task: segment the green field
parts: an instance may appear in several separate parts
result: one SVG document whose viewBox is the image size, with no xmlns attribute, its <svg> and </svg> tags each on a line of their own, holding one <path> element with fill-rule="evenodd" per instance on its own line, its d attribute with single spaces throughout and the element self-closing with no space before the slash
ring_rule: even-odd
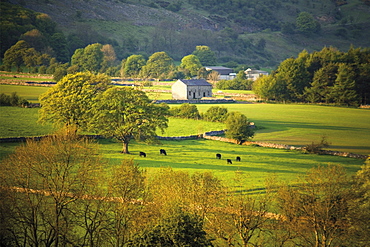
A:
<svg viewBox="0 0 370 247">
<path fill-rule="evenodd" d="M 233 183 L 236 174 L 243 174 L 244 183 L 249 187 L 257 189 L 264 187 L 264 179 L 271 175 L 277 175 L 282 179 L 293 181 L 298 175 L 303 174 L 310 168 L 317 165 L 325 165 L 329 163 L 342 164 L 352 175 L 365 161 L 340 157 L 303 154 L 297 151 L 290 151 L 250 146 L 244 146 L 208 140 L 163 141 L 161 146 L 133 142 L 130 146 L 131 155 L 120 154 L 121 144 L 110 140 L 100 140 L 103 155 L 110 160 L 110 164 L 118 164 L 122 159 L 133 158 L 150 173 L 155 171 L 160 167 L 170 166 L 176 169 L 182 169 L 192 172 L 211 171 L 229 184 Z M 370 154 L 370 111 L 365 109 L 335 107 L 312 105 L 282 104 L 225 104 L 221 105 L 197 104 L 198 109 L 203 112 L 212 106 L 225 106 L 229 111 L 240 111 L 259 127 L 253 140 L 294 145 L 304 145 L 319 141 L 324 134 L 332 144 L 328 149 L 364 154 Z M 38 116 L 38 109 L 10 107 L 0 107 L 0 137 L 37 136 L 51 133 L 53 130 L 51 125 L 43 126 L 36 123 Z M 163 136 L 181 136 L 198 134 L 211 130 L 220 130 L 225 128 L 224 124 L 201 121 L 170 118 L 169 127 L 165 133 L 157 133 Z M 27 99 L 36 101 L 39 94 L 46 91 L 47 87 L 14 86 L 0 85 L 1 92 L 9 92 L 17 91 L 19 95 Z M 13 151 L 16 144 L 4 144 L 0 144 L 0 158 Z M 226 157 L 235 160 L 236 155 L 242 157 L 242 162 L 235 162 L 231 165 L 226 164 Z M 168 156 L 159 156 L 159 148 L 167 149 Z M 140 150 L 148 154 L 147 158 L 142 158 L 137 155 Z M 215 153 L 222 153 L 224 159 L 220 160 L 215 159 Z M 162 94 L 152 95 L 163 98 Z"/>
<path fill-rule="evenodd" d="M 122 145 L 112 140 L 100 140 L 102 155 L 109 160 L 109 165 L 114 165 L 120 163 L 122 159 L 135 159 L 141 167 L 146 168 L 149 174 L 156 171 L 160 167 L 169 167 L 185 170 L 191 173 L 208 171 L 213 173 L 230 185 L 234 185 L 235 175 L 241 175 L 244 184 L 249 188 L 256 190 L 263 188 L 265 179 L 272 175 L 284 180 L 294 181 L 300 175 L 304 174 L 309 168 L 319 165 L 326 165 L 330 163 L 340 164 L 347 169 L 350 174 L 356 172 L 365 161 L 362 160 L 324 155 L 316 155 L 304 154 L 298 151 L 292 151 L 233 144 L 201 139 L 181 141 L 162 141 L 162 145 L 149 145 L 142 143 L 132 142 L 129 147 L 131 154 L 120 154 Z M 325 113 L 334 113 L 342 108 L 318 107 L 314 106 L 280 105 L 227 104 L 228 110 L 238 110 L 253 116 L 253 120 L 259 126 L 266 127 L 257 132 L 255 139 L 258 140 L 274 136 L 284 138 L 287 143 L 290 134 L 299 134 L 305 138 L 311 138 L 304 136 L 311 133 L 316 126 L 322 126 L 321 129 L 330 130 L 336 135 L 340 136 L 342 131 L 347 131 L 351 128 L 339 127 L 352 122 L 341 120 L 337 126 L 312 121 L 305 124 L 296 119 L 304 119 L 297 109 L 306 113 L 310 111 Z M 43 126 L 36 124 L 38 109 L 33 109 L 10 107 L 0 107 L 0 119 L 2 123 L 0 130 L 1 136 L 32 136 L 52 133 L 51 125 Z M 224 128 L 223 124 L 201 121 L 178 119 L 171 118 L 166 133 L 159 135 L 168 136 L 178 136 L 202 133 L 209 130 L 218 130 Z M 0 157 L 4 157 L 13 151 L 18 144 L 12 144 L 0 143 Z M 282 116 L 283 110 L 288 111 L 286 128 L 279 129 L 279 121 L 284 122 L 276 116 Z M 360 136 L 363 131 L 360 127 L 362 123 L 357 123 L 349 137 Z M 369 112 L 355 109 L 341 109 L 347 111 L 355 116 L 364 112 L 368 117 Z M 159 148 L 165 148 L 169 156 L 159 156 Z M 365 146 L 364 150 L 368 150 L 369 145 L 368 139 L 362 138 Z M 147 157 L 143 158 L 138 156 L 139 151 L 147 152 Z M 356 139 L 348 138 L 347 143 L 357 144 Z M 215 158 L 215 153 L 221 153 L 223 156 L 221 160 Z M 225 164 L 227 158 L 234 160 L 232 165 Z M 203 110 L 207 109 L 211 105 L 197 105 Z M 239 162 L 234 161 L 236 156 L 240 156 L 243 160 Z M 266 114 L 273 110 L 276 114 Z M 361 151 L 360 146 L 354 151 Z M 335 137 L 328 136 L 330 140 Z M 362 128 L 366 128 L 366 122 Z M 363 133 L 366 137 L 369 133 Z"/>
<path fill-rule="evenodd" d="M 229 111 L 239 111 L 246 115 L 250 121 L 254 122 L 259 127 L 263 129 L 257 131 L 254 140 L 268 142 L 300 146 L 320 141 L 321 137 L 325 135 L 331 143 L 329 149 L 334 150 L 370 155 L 370 111 L 366 109 L 362 109 L 309 105 L 285 104 L 225 104 Z M 197 105 L 200 111 L 204 111 L 213 105 L 206 105 Z"/>
<path fill-rule="evenodd" d="M 122 159 L 133 159 L 146 169 L 149 174 L 156 171 L 161 167 L 171 167 L 176 170 L 183 170 L 190 173 L 197 172 L 211 172 L 230 185 L 235 185 L 235 180 L 236 176 L 240 176 L 246 188 L 257 190 L 265 187 L 265 179 L 271 176 L 276 176 L 282 180 L 293 181 L 299 176 L 304 174 L 307 170 L 317 165 L 340 164 L 351 174 L 355 173 L 364 162 L 363 160 L 323 155 L 316 155 L 304 154 L 298 151 L 291 151 L 251 146 L 244 146 L 216 141 L 201 139 L 196 140 L 176 141 L 162 141 L 160 145 L 148 145 L 134 142 L 129 146 L 131 154 L 120 154 L 121 144 L 110 140 L 101 140 L 101 148 L 104 156 L 110 160 L 110 165 L 119 164 Z M 161 148 L 166 149 L 168 156 L 163 156 L 158 153 Z M 145 158 L 138 155 L 140 151 L 146 152 L 147 157 Z M 216 153 L 222 154 L 222 160 L 214 158 Z M 236 155 L 241 157 L 241 162 L 235 162 Z M 228 158 L 232 160 L 233 164 L 227 164 L 226 159 Z"/>
<path fill-rule="evenodd" d="M 32 103 L 37 103 L 39 95 L 47 91 L 49 87 L 38 86 L 14 85 L 0 84 L 0 93 L 9 94 L 13 92 L 17 92 L 18 95 Z"/>
</svg>

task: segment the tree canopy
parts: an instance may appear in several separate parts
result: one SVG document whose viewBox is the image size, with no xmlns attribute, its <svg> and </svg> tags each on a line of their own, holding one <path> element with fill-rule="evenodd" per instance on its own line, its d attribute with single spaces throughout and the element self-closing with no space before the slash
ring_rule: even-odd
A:
<svg viewBox="0 0 370 247">
<path fill-rule="evenodd" d="M 140 141 L 140 140 L 151 141 L 155 140 L 156 132 L 158 129 L 163 131 L 167 126 L 168 120 L 166 117 L 168 114 L 168 106 L 164 105 L 159 105 L 151 102 L 143 91 L 130 88 L 124 88 L 120 89 L 114 88 L 110 88 L 97 97 L 92 107 L 93 115 L 89 126 L 89 130 L 93 130 L 102 135 L 110 137 L 114 137 L 123 143 L 123 153 L 129 153 L 128 146 L 129 142 L 133 139 Z"/>
<path fill-rule="evenodd" d="M 229 112 L 225 122 L 226 126 L 226 137 L 234 139 L 236 139 L 240 145 L 243 141 L 246 141 L 254 136 L 254 132 L 249 126 L 249 122 L 246 116 L 242 114 L 239 112 Z"/>
<path fill-rule="evenodd" d="M 276 70 L 268 76 L 263 77 L 254 82 L 253 89 L 261 98 L 271 100 L 295 102 L 328 103 L 343 105 L 349 105 L 368 104 L 370 88 L 369 80 L 364 78 L 369 78 L 370 72 L 368 64 L 370 60 L 370 50 L 367 48 L 364 49 L 351 47 L 347 52 L 341 52 L 332 47 L 326 47 L 319 51 L 310 54 L 305 50 L 300 53 L 297 58 L 290 58 L 283 61 Z"/>
<path fill-rule="evenodd" d="M 96 75 L 89 72 L 80 72 L 75 74 L 70 74 L 66 76 L 53 87 L 49 88 L 44 94 L 40 95 L 40 103 L 42 107 L 39 111 L 39 123 L 51 122 L 56 126 L 75 126 L 79 129 L 86 129 L 91 117 L 91 110 L 97 96 L 107 90 L 111 85 L 111 81 L 106 75 L 100 74 Z"/>
<path fill-rule="evenodd" d="M 170 72 L 174 65 L 173 63 L 173 59 L 165 52 L 156 52 L 150 56 L 145 66 L 142 67 L 142 74 L 146 77 L 150 77 L 155 78 L 164 77 Z"/>
</svg>

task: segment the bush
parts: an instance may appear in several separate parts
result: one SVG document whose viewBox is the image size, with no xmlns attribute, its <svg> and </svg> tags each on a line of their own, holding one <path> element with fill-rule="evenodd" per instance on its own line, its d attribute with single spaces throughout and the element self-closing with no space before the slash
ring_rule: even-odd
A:
<svg viewBox="0 0 370 247">
<path fill-rule="evenodd" d="M 304 147 L 303 148 L 304 151 L 308 153 L 318 154 L 321 153 L 323 147 L 324 148 L 328 148 L 330 144 L 328 141 L 326 136 L 322 136 L 321 141 L 318 143 L 316 143 L 312 142 L 312 143 L 307 145 Z"/>
<path fill-rule="evenodd" d="M 226 120 L 228 113 L 227 107 L 226 109 L 225 107 L 211 106 L 203 115 L 202 113 L 202 118 L 207 121 L 216 122 L 223 122 Z"/>
<path fill-rule="evenodd" d="M 0 106 L 24 106 L 29 104 L 30 103 L 26 100 L 18 96 L 16 92 L 14 92 L 10 94 L 12 95 L 7 95 L 3 93 L 0 94 Z"/>
<path fill-rule="evenodd" d="M 175 117 L 191 119 L 200 119 L 201 117 L 197 108 L 196 105 L 192 105 L 188 103 L 184 103 L 179 107 L 174 107 L 170 109 L 170 114 Z"/>
</svg>

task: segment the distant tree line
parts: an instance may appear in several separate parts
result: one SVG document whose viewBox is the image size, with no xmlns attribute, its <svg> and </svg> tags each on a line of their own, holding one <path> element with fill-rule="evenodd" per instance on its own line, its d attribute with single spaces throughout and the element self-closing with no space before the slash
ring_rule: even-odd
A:
<svg viewBox="0 0 370 247">
<path fill-rule="evenodd" d="M 21 98 L 17 93 L 18 92 L 13 92 L 9 95 L 7 95 L 3 93 L 0 94 L 0 106 L 25 106 L 29 105 L 29 102 L 25 99 Z"/>
<path fill-rule="evenodd" d="M 274 100 L 282 102 L 295 102 L 318 103 L 345 105 L 369 104 L 370 94 L 370 48 L 356 48 L 352 47 L 346 52 L 342 52 L 332 47 L 326 47 L 319 51 L 310 54 L 305 50 L 300 53 L 297 58 L 289 58 L 282 62 L 274 72 L 267 76 L 258 79 L 253 85 L 253 91 L 265 100 Z"/>
<path fill-rule="evenodd" d="M 109 168 L 99 152 L 99 146 L 91 141 L 80 137 L 74 132 L 67 129 L 40 141 L 30 140 L 24 145 L 19 146 L 14 153 L 1 161 L 0 182 L 0 241 L 3 246 L 182 246 L 303 246 L 311 247 L 320 246 L 368 246 L 370 242 L 370 202 L 369 198 L 370 180 L 370 164 L 368 160 L 352 178 L 348 177 L 345 170 L 338 165 L 319 166 L 300 176 L 298 182 L 293 185 L 268 178 L 263 193 L 258 193 L 244 185 L 245 174 L 237 172 L 234 179 L 237 187 L 226 185 L 224 181 L 209 172 L 196 172 L 192 174 L 185 171 L 176 171 L 170 168 L 161 168 L 156 172 L 148 173 L 132 160 L 127 159 Z"/>
</svg>

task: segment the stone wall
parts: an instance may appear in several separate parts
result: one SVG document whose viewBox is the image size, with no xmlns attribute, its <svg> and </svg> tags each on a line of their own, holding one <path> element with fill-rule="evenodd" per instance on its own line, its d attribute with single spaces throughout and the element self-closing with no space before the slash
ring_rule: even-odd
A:
<svg viewBox="0 0 370 247">
<path fill-rule="evenodd" d="M 196 139 L 204 138 L 205 139 L 220 141 L 230 143 L 238 144 L 237 140 L 223 137 L 219 136 L 224 134 L 226 130 L 222 130 L 218 131 L 214 131 L 206 132 L 204 134 L 184 136 L 172 137 L 168 137 L 156 136 L 160 140 L 172 140 L 176 141 Z M 260 142 L 249 141 L 241 144 L 244 145 L 255 145 L 263 147 L 280 149 L 293 150 L 302 150 L 302 148 L 283 144 L 268 143 L 264 142 Z M 346 152 L 335 151 L 329 150 L 323 150 L 319 153 L 321 154 L 346 157 L 360 159 L 366 159 L 370 156 L 366 155 L 357 154 Z M 20 142 L 24 142 L 29 139 L 39 140 L 48 136 L 39 136 L 37 137 L 22 137 L 4 138 L 0 138 L 0 143 Z M 98 135 L 85 135 L 85 137 L 96 139 L 103 138 L 102 136 Z"/>
</svg>

